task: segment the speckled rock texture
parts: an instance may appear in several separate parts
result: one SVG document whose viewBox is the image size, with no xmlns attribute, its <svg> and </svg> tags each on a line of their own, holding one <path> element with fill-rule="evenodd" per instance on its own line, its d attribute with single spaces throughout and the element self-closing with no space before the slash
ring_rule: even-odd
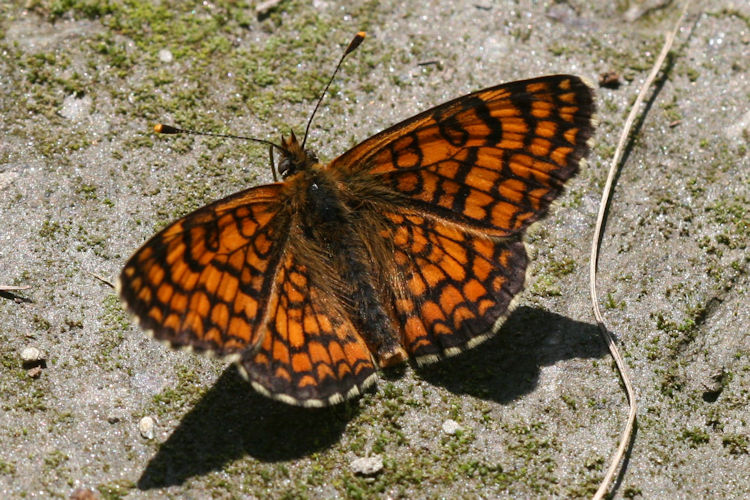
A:
<svg viewBox="0 0 750 500">
<path fill-rule="evenodd" d="M 634 16 L 638 2 L 459 0 L 450 2 L 283 0 L 258 17 L 254 3 L 242 1 L 185 2 L 19 1 L 0 3 L 0 285 L 30 285 L 31 289 L 0 294 L 0 498 L 69 498 L 73 493 L 106 498 L 328 498 L 585 497 L 596 491 L 628 412 L 621 385 L 593 320 L 588 295 L 588 254 L 600 193 L 624 119 L 680 10 L 674 2 L 650 2 Z M 384 373 L 376 388 L 357 400 L 328 409 L 310 410 L 286 406 L 258 395 L 226 363 L 172 350 L 146 338 L 125 313 L 108 281 L 114 282 L 125 260 L 156 230 L 192 209 L 246 187 L 271 181 L 266 148 L 250 143 L 209 138 L 155 136 L 150 129 L 158 121 L 273 140 L 292 129 L 301 134 L 316 97 L 353 32 L 367 30 L 369 38 L 345 64 L 315 122 L 308 143 L 327 161 L 375 132 L 440 102 L 501 82 L 554 73 L 575 73 L 596 82 L 602 72 L 617 72 L 621 86 L 596 89 L 600 123 L 589 160 L 545 221 L 527 235 L 533 258 L 531 280 L 514 313 L 495 338 L 451 360 L 424 368 L 405 366 Z M 624 473 L 614 494 L 618 498 L 738 498 L 750 496 L 750 413 L 747 408 L 750 368 L 748 249 L 750 192 L 750 6 L 741 0 L 695 1 L 632 134 L 609 210 L 599 263 L 601 306 L 632 373 L 639 400 L 639 424 Z M 357 474 L 348 465 L 361 457 L 382 457 L 382 469 L 372 476 Z M 44 355 L 32 377 L 22 354 L 30 346 Z M 139 423 L 146 416 L 154 423 L 143 438 Z M 457 423 L 453 434 L 442 430 L 448 420 Z"/>
</svg>

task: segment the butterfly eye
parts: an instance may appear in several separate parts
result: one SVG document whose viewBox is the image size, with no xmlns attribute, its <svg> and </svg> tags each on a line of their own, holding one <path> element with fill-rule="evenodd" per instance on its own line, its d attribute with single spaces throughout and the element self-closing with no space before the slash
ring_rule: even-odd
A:
<svg viewBox="0 0 750 500">
<path fill-rule="evenodd" d="M 278 171 L 282 178 L 285 178 L 294 173 L 296 170 L 290 156 L 283 156 L 280 160 L 278 166 Z"/>
</svg>

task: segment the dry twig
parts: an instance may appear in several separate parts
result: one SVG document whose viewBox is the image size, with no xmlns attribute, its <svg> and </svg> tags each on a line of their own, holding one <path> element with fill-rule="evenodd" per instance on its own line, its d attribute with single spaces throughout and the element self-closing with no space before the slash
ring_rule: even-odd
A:
<svg viewBox="0 0 750 500">
<path fill-rule="evenodd" d="M 664 46 L 648 77 L 642 86 L 638 96 L 632 107 L 621 134 L 618 145 L 612 160 L 607 180 L 603 192 L 592 242 L 590 261 L 590 291 L 594 313 L 601 333 L 616 364 L 619 373 L 624 385 L 629 405 L 628 419 L 621 435 L 618 448 L 612 457 L 606 474 L 593 498 L 599 500 L 604 496 L 621 462 L 630 441 L 635 423 L 637 410 L 635 394 L 627 368 L 612 337 L 605 326 L 603 318 L 599 309 L 596 286 L 596 274 L 601 231 L 607 206 L 613 187 L 614 181 L 626 142 L 636 117 L 649 89 L 660 70 L 678 31 L 690 3 L 688 0 L 685 4 L 679 18 L 672 31 L 666 35 Z"/>
</svg>

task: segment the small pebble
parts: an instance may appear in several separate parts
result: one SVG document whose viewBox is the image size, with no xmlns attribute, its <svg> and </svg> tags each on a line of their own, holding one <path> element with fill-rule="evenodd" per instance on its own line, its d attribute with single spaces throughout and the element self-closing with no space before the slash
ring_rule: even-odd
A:
<svg viewBox="0 0 750 500">
<path fill-rule="evenodd" d="M 69 500 L 98 500 L 101 498 L 98 493 L 88 488 L 78 488 L 70 495 Z"/>
<path fill-rule="evenodd" d="M 173 55 L 170 50 L 166 49 L 161 49 L 158 54 L 160 61 L 165 63 L 169 63 L 173 61 Z"/>
<path fill-rule="evenodd" d="M 621 84 L 621 77 L 617 72 L 613 71 L 608 71 L 601 74 L 599 78 L 599 86 L 604 88 L 617 89 Z"/>
<path fill-rule="evenodd" d="M 149 416 L 146 416 L 141 419 L 138 425 L 139 431 L 142 437 L 146 439 L 150 440 L 154 438 L 154 432 L 155 422 L 153 418 Z"/>
<path fill-rule="evenodd" d="M 38 348 L 34 347 L 25 347 L 21 352 L 21 359 L 24 364 L 37 362 L 41 361 L 45 358 L 42 353 Z"/>
<path fill-rule="evenodd" d="M 35 366 L 27 371 L 27 375 L 31 378 L 38 378 L 41 374 L 42 370 L 41 366 Z"/>
<path fill-rule="evenodd" d="M 101 498 L 97 492 L 88 488 L 77 488 L 74 492 L 70 494 L 70 500 L 98 500 Z"/>
<path fill-rule="evenodd" d="M 93 102 L 92 98 L 87 95 L 80 96 L 74 93 L 64 98 L 62 106 L 59 112 L 60 115 L 69 120 L 76 122 L 78 122 L 89 116 Z"/>
<path fill-rule="evenodd" d="M 442 428 L 443 432 L 449 435 L 453 435 L 459 431 L 463 429 L 455 420 L 449 419 L 443 423 Z"/>
<path fill-rule="evenodd" d="M 356 459 L 350 463 L 350 469 L 356 474 L 364 476 L 371 476 L 380 472 L 383 468 L 383 464 L 382 457 L 378 455 L 371 457 L 362 457 Z"/>
<path fill-rule="evenodd" d="M 255 11 L 257 16 L 262 18 L 268 16 L 273 9 L 274 9 L 280 4 L 281 0 L 267 0 L 256 5 Z"/>
</svg>

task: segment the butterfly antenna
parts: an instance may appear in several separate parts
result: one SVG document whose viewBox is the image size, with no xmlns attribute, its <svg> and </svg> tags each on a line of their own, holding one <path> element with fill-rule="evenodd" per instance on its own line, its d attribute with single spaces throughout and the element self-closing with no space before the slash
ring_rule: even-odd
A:
<svg viewBox="0 0 750 500">
<path fill-rule="evenodd" d="M 312 121 L 319 107 L 331 84 L 346 56 L 355 50 L 361 43 L 365 39 L 366 33 L 360 30 L 354 37 L 342 55 L 334 71 L 319 98 L 307 124 L 302 144 L 302 149 L 304 149 Z"/>
<path fill-rule="evenodd" d="M 187 134 L 204 136 L 235 139 L 246 140 L 264 144 L 274 147 L 283 152 L 288 154 L 288 150 L 277 144 L 267 140 L 250 137 L 235 135 L 196 131 L 195 130 L 183 129 L 170 125 L 159 123 L 154 126 L 154 132 L 161 134 Z"/>
<path fill-rule="evenodd" d="M 154 126 L 154 132 L 161 134 L 187 134 L 203 136 L 246 140 L 269 145 L 272 172 L 275 182 L 277 178 L 273 160 L 273 147 L 281 151 L 286 155 L 290 155 L 288 150 L 277 144 L 267 140 L 250 137 L 229 134 L 211 133 L 179 128 L 175 126 L 159 123 Z"/>
</svg>

